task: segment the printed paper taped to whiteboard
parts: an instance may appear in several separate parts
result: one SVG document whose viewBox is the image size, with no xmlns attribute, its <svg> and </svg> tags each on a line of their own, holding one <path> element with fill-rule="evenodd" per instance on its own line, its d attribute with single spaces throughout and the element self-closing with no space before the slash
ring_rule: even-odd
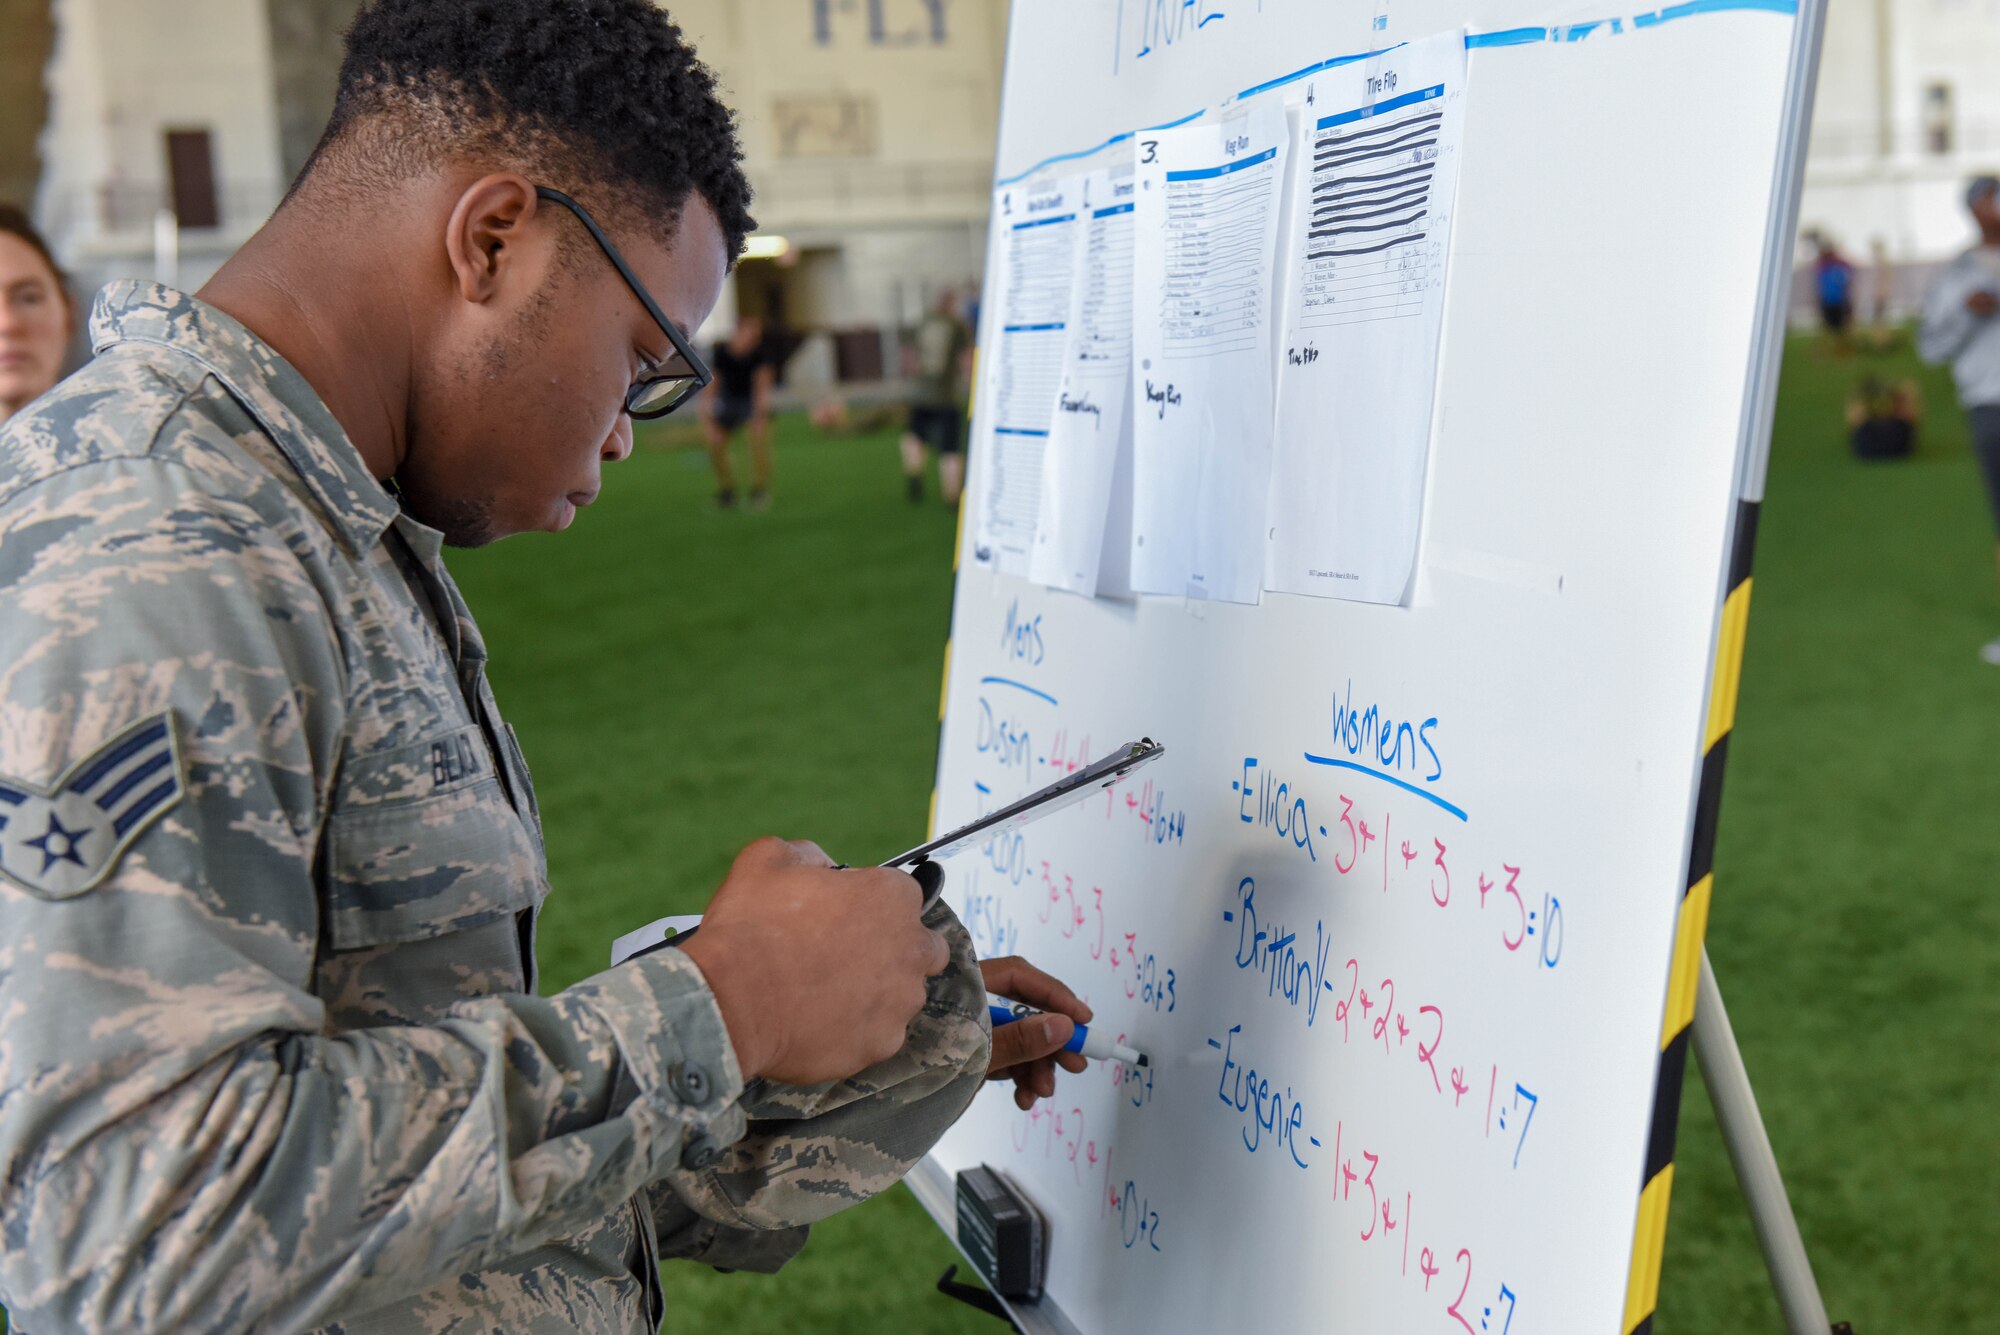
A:
<svg viewBox="0 0 2000 1335">
<path fill-rule="evenodd" d="M 1132 585 L 1140 592 L 1253 603 L 1261 597 L 1272 422 L 1272 275 L 1287 138 L 1285 111 L 1273 103 L 1223 121 L 1204 121 L 1139 137 L 1134 280 L 1134 336 L 1131 410 L 1134 416 Z"/>
<path fill-rule="evenodd" d="M 1036 582 L 1092 597 L 1098 591 L 1115 463 L 1128 424 L 1127 401 L 1131 362 L 1135 177 L 1129 160 L 1119 167 L 1092 172 L 1085 178 L 1074 233 L 1073 281 L 1060 383 L 1043 458 L 1040 510 L 1028 576 Z"/>
<path fill-rule="evenodd" d="M 974 556 L 977 564 L 1015 575 L 1026 575 L 1040 506 L 1043 460 L 1060 378 L 1070 304 L 1074 236 L 1082 178 L 1073 175 L 1057 181 L 1004 188 L 994 196 L 998 249 L 993 280 L 998 312 L 996 345 L 984 371 Z"/>
<path fill-rule="evenodd" d="M 1279 365 L 1266 584 L 1272 590 L 1383 603 L 1400 602 L 1409 584 L 1419 531 L 1445 293 L 1447 255 L 1462 135 L 1465 52 L 1462 32 L 1452 31 L 1316 77 L 1295 140 L 1297 188 L 1286 244 L 1287 319 Z"/>
</svg>

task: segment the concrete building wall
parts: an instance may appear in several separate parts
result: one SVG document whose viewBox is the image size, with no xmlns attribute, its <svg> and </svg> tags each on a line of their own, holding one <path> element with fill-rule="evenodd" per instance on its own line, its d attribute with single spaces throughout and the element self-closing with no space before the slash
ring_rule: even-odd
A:
<svg viewBox="0 0 2000 1335">
<path fill-rule="evenodd" d="M 935 286 L 974 278 L 987 210 L 1008 5 L 1005 0 L 663 0 L 714 69 L 740 117 L 763 230 L 793 238 L 815 256 L 795 296 L 815 321 L 834 325 L 905 320 Z M 260 222 L 311 149 L 331 107 L 342 30 L 358 0 L 0 0 L 0 196 L 25 197 L 40 167 L 39 215 L 64 257 L 90 272 L 150 267 L 152 215 L 165 200 L 164 130 L 207 127 L 213 135 L 223 226 L 184 238 L 184 282 Z M 1801 224 L 1826 230 L 1859 260 L 1878 242 L 1896 265 L 1918 266 L 1950 254 L 1970 236 L 1958 198 L 1967 175 L 2000 167 L 2000 0 L 1830 0 Z"/>
<path fill-rule="evenodd" d="M 315 147 L 333 110 L 345 28 L 360 7 L 360 0 L 264 0 L 270 34 L 282 177 L 289 183 L 301 169 Z"/>
<path fill-rule="evenodd" d="M 795 257 L 788 266 L 747 265 L 705 334 L 713 335 L 733 322 L 736 307 L 768 311 L 767 289 L 781 284 L 782 315 L 797 328 L 884 330 L 889 345 L 896 327 L 914 322 L 941 287 L 964 288 L 978 278 L 983 254 L 1007 17 L 1006 0 L 665 0 L 738 113 L 761 235 L 785 237 Z M 794 379 L 811 379 L 833 363 L 822 356 L 794 364 Z M 883 362 L 894 373 L 893 345 Z"/>
<path fill-rule="evenodd" d="M 184 232 L 179 239 L 178 281 L 189 287 L 200 281 L 265 219 L 284 188 L 269 31 L 263 0 L 177 0 L 170 6 L 151 0 L 55 0 L 56 44 L 50 72 L 51 106 L 43 141 L 45 171 L 36 209 L 51 241 L 85 280 L 152 270 L 156 215 L 170 200 L 166 134 L 180 129 L 209 132 L 220 225 Z"/>
<path fill-rule="evenodd" d="M 759 222 L 768 230 L 841 223 L 906 222 L 914 218 L 960 222 L 987 212 L 1005 32 L 1005 0 L 670 0 L 667 7 L 714 71 L 741 120 L 747 165 L 759 190 Z"/>
<path fill-rule="evenodd" d="M 768 265 L 747 265 L 708 333 L 729 324 L 739 303 L 776 304 L 799 327 L 844 330 L 912 324 L 940 288 L 973 283 L 981 267 L 1007 18 L 1007 0 L 665 0 L 738 111 L 762 235 L 786 237 L 792 253 Z M 170 200 L 165 132 L 201 128 L 212 136 L 221 225 L 180 235 L 179 282 L 196 285 L 266 217 L 314 146 L 333 104 L 343 31 L 361 0 L 40 0 L 56 32 L 38 214 L 85 287 L 112 276 L 154 272 L 154 216 Z M 0 0 L 9 16 L 33 0 Z"/>
<path fill-rule="evenodd" d="M 47 102 L 44 74 L 53 44 L 54 27 L 48 0 L 0 0 L 0 200 L 28 207 L 32 202 L 41 171 L 38 141 L 46 116 Z"/>
<path fill-rule="evenodd" d="M 1867 260 L 1878 245 L 1895 267 L 1915 274 L 1970 243 L 1973 230 L 1961 204 L 1964 181 L 1975 173 L 2000 171 L 2000 0 L 1830 0 L 1801 212 L 1801 228 L 1824 230 L 1856 260 Z M 1893 305 L 1906 311 L 1921 289 L 1921 283 L 1897 281 Z"/>
</svg>

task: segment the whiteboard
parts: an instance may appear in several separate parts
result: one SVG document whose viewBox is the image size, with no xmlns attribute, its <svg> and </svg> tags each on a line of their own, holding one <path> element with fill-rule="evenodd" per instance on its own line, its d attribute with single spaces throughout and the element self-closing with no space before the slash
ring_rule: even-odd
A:
<svg viewBox="0 0 2000 1335">
<path fill-rule="evenodd" d="M 1464 134 L 1416 578 L 1402 607 L 1266 593 L 1257 606 L 1157 597 L 1088 600 L 975 567 L 963 534 L 946 674 L 934 827 L 950 827 L 1141 734 L 1169 747 L 1139 783 L 953 860 L 949 894 L 982 954 L 1020 953 L 1072 983 L 1106 1026 L 1152 1056 L 1150 1077 L 1096 1063 L 1026 1115 L 990 1086 L 919 1171 L 920 1193 L 950 1231 L 949 1175 L 982 1162 L 1005 1171 L 1050 1219 L 1047 1326 L 1093 1332 L 1307 1329 L 1498 1334 L 1628 1330 L 1628 1290 L 1730 543 L 1738 499 L 1758 486 L 1776 311 L 1770 279 L 1789 231 L 1813 47 L 1790 0 L 1702 0 L 1647 14 L 1434 0 L 1015 0 L 996 173 L 1004 184 L 1105 164 L 1132 132 L 1341 77 L 1342 58 L 1464 26 L 1469 31 Z M 975 451 L 966 510 L 976 512 L 987 461 Z"/>
</svg>

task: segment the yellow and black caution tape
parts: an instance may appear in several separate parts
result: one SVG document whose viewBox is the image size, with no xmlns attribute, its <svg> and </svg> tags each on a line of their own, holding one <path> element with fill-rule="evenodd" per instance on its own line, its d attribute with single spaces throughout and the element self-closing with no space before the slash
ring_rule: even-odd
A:
<svg viewBox="0 0 2000 1335">
<path fill-rule="evenodd" d="M 1712 888 L 1716 830 L 1728 738 L 1734 722 L 1752 581 L 1750 571 L 1759 511 L 1759 502 L 1741 499 L 1716 650 L 1686 886 L 1678 916 L 1660 1044 L 1659 1072 L 1633 1244 L 1623 1328 L 1627 1335 L 1650 1335 L 1657 1300 L 1671 1188 L 1677 1123 Z"/>
</svg>

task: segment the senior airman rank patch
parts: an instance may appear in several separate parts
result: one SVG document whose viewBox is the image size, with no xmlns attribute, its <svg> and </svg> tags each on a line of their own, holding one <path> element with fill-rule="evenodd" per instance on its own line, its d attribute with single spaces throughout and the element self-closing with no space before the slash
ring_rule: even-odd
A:
<svg viewBox="0 0 2000 1335">
<path fill-rule="evenodd" d="M 0 874 L 43 899 L 69 899 L 93 888 L 108 876 L 131 843 L 185 795 L 184 768 L 169 710 L 135 724 L 74 765 L 47 789 L 0 774 Z"/>
</svg>

